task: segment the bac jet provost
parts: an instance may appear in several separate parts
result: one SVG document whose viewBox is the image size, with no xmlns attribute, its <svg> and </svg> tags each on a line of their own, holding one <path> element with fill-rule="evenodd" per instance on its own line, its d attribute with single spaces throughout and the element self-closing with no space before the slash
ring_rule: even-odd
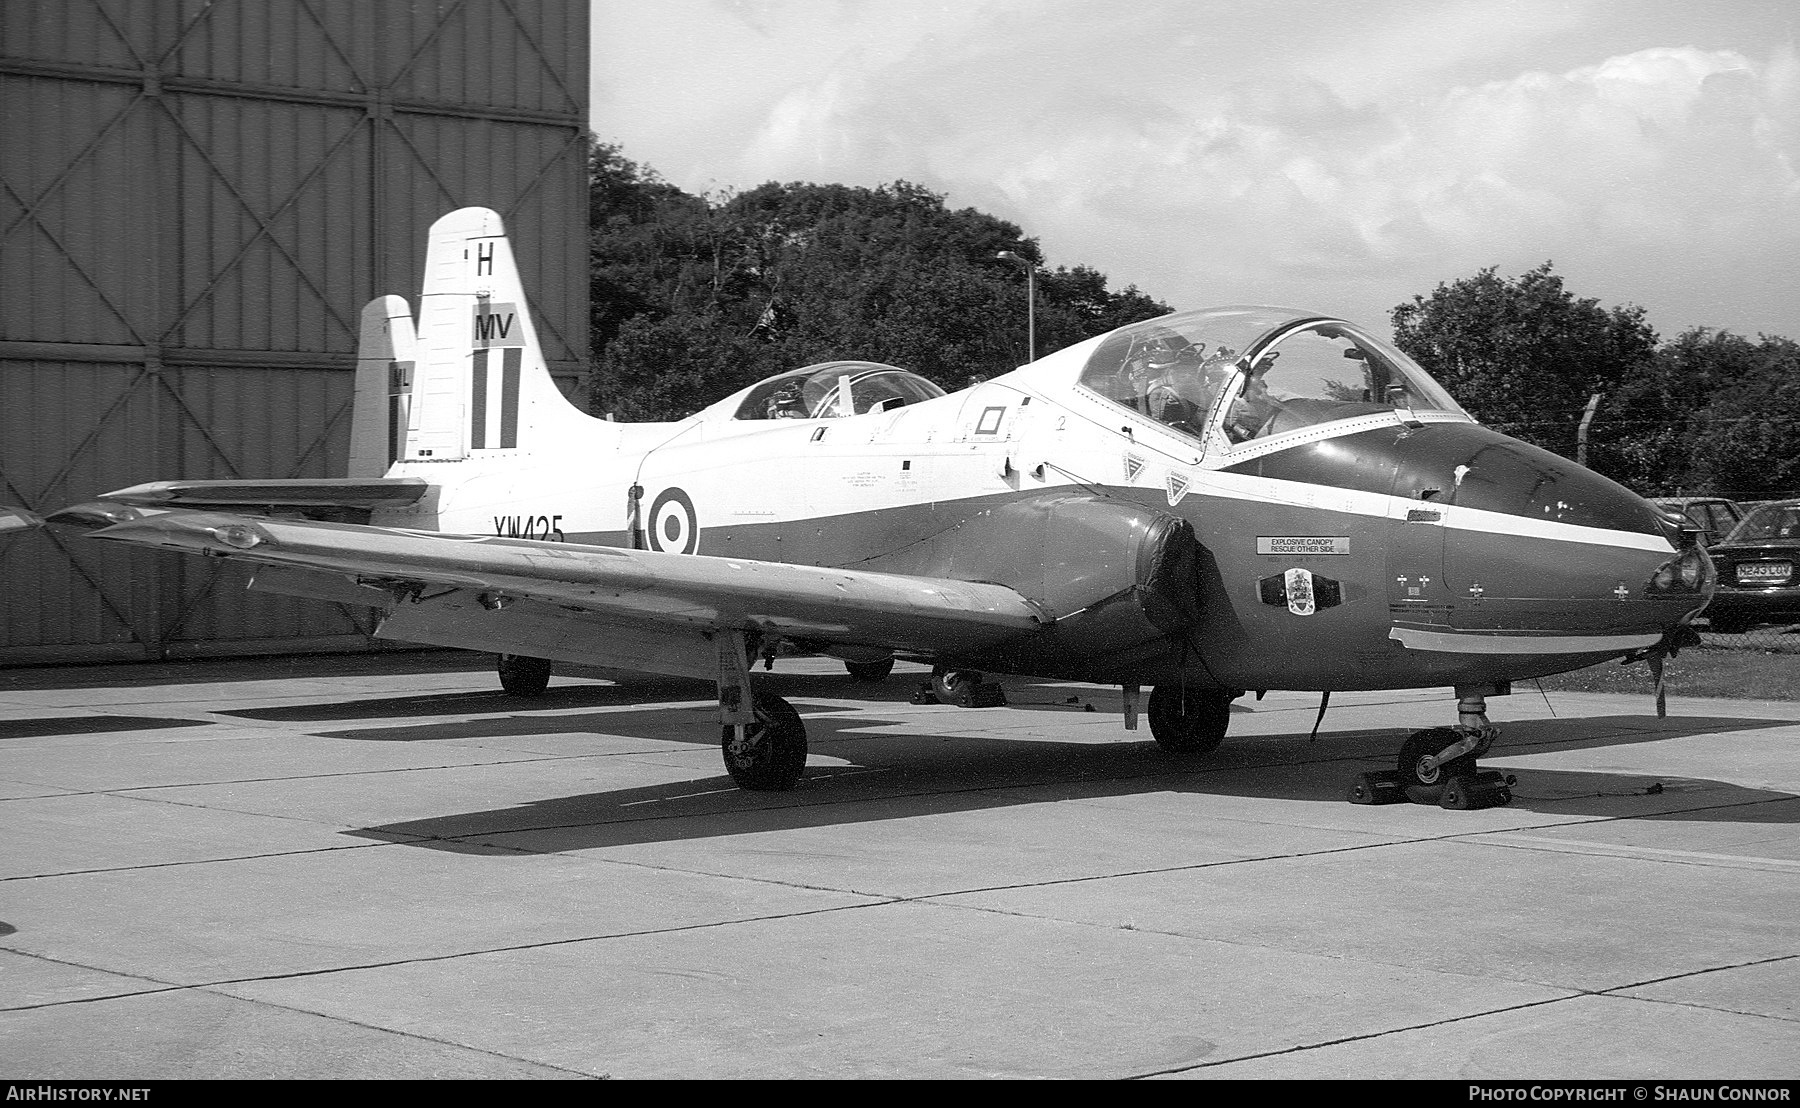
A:
<svg viewBox="0 0 1800 1108">
<path fill-rule="evenodd" d="M 805 727 L 790 703 L 750 683 L 753 664 L 789 652 L 837 657 L 860 679 L 881 679 L 899 658 L 932 664 L 939 696 L 968 704 L 990 672 L 1121 685 L 1126 728 L 1136 728 L 1142 686 L 1153 740 L 1176 755 L 1206 755 L 1224 739 L 1234 699 L 1253 690 L 1337 691 L 1451 686 L 1458 723 L 1410 736 L 1398 759 L 1402 784 L 1430 790 L 1494 742 L 1484 698 L 1509 692 L 1510 682 L 1621 658 L 1659 659 L 1695 637 L 1688 624 L 1710 598 L 1714 574 L 1703 548 L 1645 500 L 1568 460 L 1479 426 L 1424 370 L 1391 345 L 1345 321 L 1265 306 L 1188 311 L 1114 330 L 952 395 L 906 369 L 865 361 L 829 362 L 773 376 L 676 422 L 619 423 L 587 416 L 565 400 L 547 372 L 500 216 L 466 207 L 433 224 L 417 323 L 402 297 L 379 298 L 364 310 L 349 478 L 320 480 L 155 482 L 125 489 L 51 517 L 105 539 L 257 563 L 252 588 L 379 609 L 381 638 L 494 652 L 509 692 L 542 692 L 554 661 L 716 680 L 726 769 L 746 789 L 791 789 L 807 762 Z"/>
</svg>

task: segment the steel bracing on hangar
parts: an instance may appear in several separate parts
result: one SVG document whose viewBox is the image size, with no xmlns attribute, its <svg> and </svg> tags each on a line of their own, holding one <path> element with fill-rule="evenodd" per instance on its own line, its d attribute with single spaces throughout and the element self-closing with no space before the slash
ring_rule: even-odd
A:
<svg viewBox="0 0 1800 1108">
<path fill-rule="evenodd" d="M 5 0 L 0 22 L 0 501 L 44 512 L 150 478 L 321 478 L 345 473 L 358 312 L 380 293 L 416 296 L 424 231 L 444 211 L 474 203 L 498 209 L 510 222 L 552 372 L 570 389 L 587 363 L 586 142 L 588 9 L 585 0 L 443 0 L 415 5 L 344 1 Z M 14 537 L 0 552 L 6 595 L 0 627 L 0 665 L 308 649 L 364 649 L 370 629 L 364 611 L 245 592 L 243 572 L 183 558 L 116 551 L 42 532 Z"/>
</svg>

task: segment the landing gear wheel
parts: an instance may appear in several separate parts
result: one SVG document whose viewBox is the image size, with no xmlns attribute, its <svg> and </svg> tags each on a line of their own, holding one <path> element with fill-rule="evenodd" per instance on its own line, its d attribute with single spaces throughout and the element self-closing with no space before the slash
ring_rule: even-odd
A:
<svg viewBox="0 0 1800 1108">
<path fill-rule="evenodd" d="M 878 683 L 885 680 L 893 670 L 895 663 L 893 657 L 871 662 L 860 662 L 846 661 L 844 665 L 850 677 L 855 681 L 861 683 Z"/>
<path fill-rule="evenodd" d="M 552 662 L 548 659 L 518 655 L 502 654 L 498 656 L 497 671 L 502 688 L 510 695 L 522 697 L 537 697 L 546 690 L 551 674 Z"/>
<path fill-rule="evenodd" d="M 1226 692 L 1191 689 L 1183 690 L 1180 686 L 1158 685 L 1152 691 L 1148 704 L 1148 718 L 1153 738 L 1162 749 L 1170 753 L 1185 756 L 1199 756 L 1211 753 L 1222 743 L 1229 725 L 1231 701 L 1236 698 Z"/>
<path fill-rule="evenodd" d="M 942 705 L 966 705 L 971 698 L 974 690 L 983 680 L 983 674 L 978 671 L 962 670 L 950 670 L 939 668 L 933 670 L 931 682 L 932 695 Z"/>
<path fill-rule="evenodd" d="M 1414 803 L 1438 803 L 1450 778 L 1476 773 L 1475 754 L 1471 752 L 1447 762 L 1427 767 L 1423 762 L 1427 755 L 1434 756 L 1462 739 L 1462 734 L 1450 728 L 1435 728 L 1416 732 L 1408 737 L 1399 755 L 1397 766 L 1401 788 Z"/>
<path fill-rule="evenodd" d="M 807 756 L 807 743 L 804 726 L 796 709 L 782 697 L 756 691 L 752 696 L 756 722 L 745 727 L 743 738 L 739 740 L 734 726 L 725 725 L 722 730 L 722 748 L 726 770 L 741 788 L 759 791 L 785 791 L 793 788 L 803 775 Z"/>
</svg>

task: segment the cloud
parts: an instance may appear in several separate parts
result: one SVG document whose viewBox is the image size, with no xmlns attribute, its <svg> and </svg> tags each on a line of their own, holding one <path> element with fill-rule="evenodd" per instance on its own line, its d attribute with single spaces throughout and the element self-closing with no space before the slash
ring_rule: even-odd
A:
<svg viewBox="0 0 1800 1108">
<path fill-rule="evenodd" d="M 1421 6 L 1409 0 L 1366 0 L 1350 22 L 1322 0 L 1272 0 L 1260 5 L 1141 0 L 1127 6 L 1078 0 L 971 0 L 864 5 L 818 0 L 765 4 L 600 0 L 596 41 L 611 75 L 595 100 L 634 126 L 625 149 L 692 191 L 791 179 L 870 185 L 906 178 L 1018 223 L 1041 241 L 1053 264 L 1088 264 L 1181 306 L 1248 299 L 1292 303 L 1379 322 L 1393 304 L 1489 265 L 1516 273 L 1551 258 L 1580 295 L 1644 304 L 1665 332 L 1699 323 L 1800 335 L 1793 261 L 1800 253 L 1800 78 L 1790 17 L 1709 11 L 1703 18 L 1676 0 L 1458 0 Z"/>
<path fill-rule="evenodd" d="M 1145 48 L 1140 27 L 1076 27 L 1088 65 L 1011 65 L 1017 34 L 990 35 L 950 56 L 923 50 L 887 66 L 845 71 L 789 92 L 746 146 L 742 173 L 870 183 L 906 177 L 1022 223 L 1057 258 L 1099 265 L 1178 301 L 1242 287 L 1259 296 L 1314 286 L 1335 296 L 1370 278 L 1394 288 L 1380 308 L 1487 265 L 1524 269 L 1548 258 L 1617 274 L 1616 286 L 1591 293 L 1611 303 L 1665 296 L 1670 290 L 1644 274 L 1671 271 L 1698 254 L 1767 249 L 1770 234 L 1799 247 L 1800 82 L 1794 54 L 1780 47 L 1764 57 L 1684 46 L 1644 49 L 1556 73 L 1533 71 L 1385 102 L 1353 101 L 1327 81 L 1291 70 L 1265 73 L 1191 64 L 1192 44 L 1166 36 Z"/>
</svg>

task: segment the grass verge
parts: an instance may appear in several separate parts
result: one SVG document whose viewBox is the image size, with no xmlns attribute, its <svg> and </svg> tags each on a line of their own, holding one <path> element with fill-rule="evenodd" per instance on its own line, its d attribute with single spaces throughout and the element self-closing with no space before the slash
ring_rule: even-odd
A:
<svg viewBox="0 0 1800 1108">
<path fill-rule="evenodd" d="M 1800 651 L 1786 641 L 1774 646 L 1742 644 L 1722 645 L 1709 642 L 1699 647 L 1687 649 L 1668 661 L 1665 671 L 1665 691 L 1672 696 L 1800 700 Z M 1641 662 L 1626 666 L 1613 662 L 1541 679 L 1544 689 L 1565 691 L 1651 694 L 1655 688 L 1647 665 Z M 1526 681 L 1517 691 L 1532 686 Z"/>
</svg>

